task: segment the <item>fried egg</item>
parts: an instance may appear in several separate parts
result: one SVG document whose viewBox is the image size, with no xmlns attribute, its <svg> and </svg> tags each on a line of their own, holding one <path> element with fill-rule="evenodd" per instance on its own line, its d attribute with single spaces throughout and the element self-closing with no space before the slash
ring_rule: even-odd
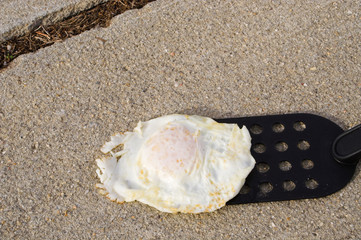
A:
<svg viewBox="0 0 361 240">
<path fill-rule="evenodd" d="M 178 212 L 189 213 L 211 212 L 222 207 L 239 192 L 244 183 L 247 176 L 255 166 L 255 161 L 250 152 L 251 142 L 251 137 L 246 127 L 239 128 L 237 124 L 225 124 L 219 123 L 210 118 L 193 115 L 193 116 L 176 114 L 159 117 L 145 122 L 139 122 L 132 132 L 119 133 L 111 137 L 111 141 L 105 143 L 101 151 L 109 156 L 96 160 L 98 166 L 97 173 L 101 183 L 97 185 L 101 193 L 105 195 L 110 199 L 120 203 L 124 202 L 137 201 L 147 204 L 161 211 L 174 213 Z"/>
</svg>

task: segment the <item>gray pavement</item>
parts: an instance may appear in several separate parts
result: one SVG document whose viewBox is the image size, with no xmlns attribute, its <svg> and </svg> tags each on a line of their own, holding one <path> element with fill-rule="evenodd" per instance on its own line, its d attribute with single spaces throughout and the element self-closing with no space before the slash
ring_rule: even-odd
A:
<svg viewBox="0 0 361 240">
<path fill-rule="evenodd" d="M 292 1 L 288 3 L 277 1 L 223 1 L 159 0 L 139 10 L 133 10 L 116 17 L 108 28 L 98 28 L 30 54 L 19 57 L 0 73 L 0 235 L 2 239 L 278 239 L 359 239 L 361 235 L 361 190 L 360 163 L 355 177 L 344 189 L 326 198 L 231 206 L 227 206 L 213 213 L 195 214 L 166 214 L 140 203 L 115 204 L 99 194 L 95 188 L 97 180 L 95 159 L 101 156 L 100 147 L 114 132 L 132 130 L 138 121 L 173 113 L 197 114 L 215 118 L 260 115 L 279 113 L 304 112 L 315 113 L 331 119 L 346 129 L 360 123 L 361 111 L 361 86 L 360 5 L 355 1 Z"/>
<path fill-rule="evenodd" d="M 60 1 L 54 0 L 0 0 L 0 42 L 4 41 L 14 36 L 19 36 L 41 25 L 48 25 L 61 20 L 66 17 L 77 13 L 84 10 L 88 9 L 97 4 L 108 1 L 109 0 L 64 0 Z"/>
</svg>

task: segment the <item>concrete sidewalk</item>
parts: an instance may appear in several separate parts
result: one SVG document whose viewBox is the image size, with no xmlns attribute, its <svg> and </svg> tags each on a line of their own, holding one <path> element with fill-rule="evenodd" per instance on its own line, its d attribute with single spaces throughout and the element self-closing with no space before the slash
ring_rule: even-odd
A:
<svg viewBox="0 0 361 240">
<path fill-rule="evenodd" d="M 0 0 L 0 42 L 4 41 L 14 36 L 19 36 L 36 27 L 42 25 L 48 25 L 61 20 L 66 17 L 87 9 L 91 8 L 91 7 L 103 2 L 107 2 L 109 0 L 66 0 L 62 1 L 52 0 Z"/>
<path fill-rule="evenodd" d="M 141 203 L 115 204 L 99 194 L 95 188 L 97 182 L 95 159 L 100 156 L 100 147 L 114 132 L 132 130 L 138 121 L 173 113 L 197 114 L 217 118 L 297 112 L 312 112 L 331 119 L 346 129 L 360 123 L 361 111 L 361 56 L 360 5 L 355 1 L 336 2 L 328 1 L 295 1 L 289 3 L 257 1 L 217 0 L 200 1 L 182 0 L 158 0 L 139 10 L 132 10 L 114 18 L 109 28 L 92 30 L 34 53 L 21 56 L 0 73 L 0 239 L 258 239 L 357 239 L 361 237 L 361 206 L 360 202 L 361 188 L 360 163 L 355 177 L 343 190 L 326 198 L 293 201 L 227 206 L 215 212 L 195 215 L 162 213 Z"/>
</svg>

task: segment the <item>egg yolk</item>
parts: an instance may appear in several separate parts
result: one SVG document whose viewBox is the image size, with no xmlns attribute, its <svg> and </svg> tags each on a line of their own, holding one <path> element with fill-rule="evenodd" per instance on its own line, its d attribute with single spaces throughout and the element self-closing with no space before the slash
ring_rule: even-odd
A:
<svg viewBox="0 0 361 240">
<path fill-rule="evenodd" d="M 180 125 L 169 125 L 164 128 L 150 137 L 150 139 L 146 142 L 144 152 L 142 159 L 142 165 L 149 170 L 160 171 L 164 175 L 177 175 L 177 176 L 189 173 L 196 162 L 197 148 L 197 136 L 184 126 Z"/>
</svg>

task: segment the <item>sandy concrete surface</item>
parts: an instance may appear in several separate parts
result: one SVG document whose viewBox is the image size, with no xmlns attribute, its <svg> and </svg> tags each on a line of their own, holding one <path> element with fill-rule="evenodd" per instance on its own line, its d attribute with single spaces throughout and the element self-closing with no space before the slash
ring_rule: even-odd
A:
<svg viewBox="0 0 361 240">
<path fill-rule="evenodd" d="M 360 123 L 361 111 L 361 86 L 360 5 L 355 1 L 292 1 L 285 3 L 280 1 L 212 0 L 205 1 L 177 0 L 159 0 L 139 10 L 130 11 L 115 18 L 109 28 L 92 30 L 34 53 L 19 57 L 0 73 L 0 239 L 361 239 L 361 189 L 360 164 L 352 181 L 342 190 L 326 198 L 231 206 L 227 206 L 213 213 L 193 214 L 166 214 L 140 203 L 115 204 L 99 194 L 95 188 L 97 182 L 95 159 L 101 156 L 100 147 L 114 132 L 132 130 L 138 121 L 173 113 L 197 114 L 217 118 L 300 112 L 315 113 L 331 119 L 346 129 Z"/>
<path fill-rule="evenodd" d="M 106 2 L 108 0 L 64 0 L 60 1 L 54 0 L 0 0 L 0 41 L 4 41 L 14 36 L 18 36 L 23 34 L 30 30 L 32 30 L 42 24 L 47 25 L 57 22 L 68 16 L 75 14 L 83 10 L 88 9 L 102 2 Z"/>
</svg>

